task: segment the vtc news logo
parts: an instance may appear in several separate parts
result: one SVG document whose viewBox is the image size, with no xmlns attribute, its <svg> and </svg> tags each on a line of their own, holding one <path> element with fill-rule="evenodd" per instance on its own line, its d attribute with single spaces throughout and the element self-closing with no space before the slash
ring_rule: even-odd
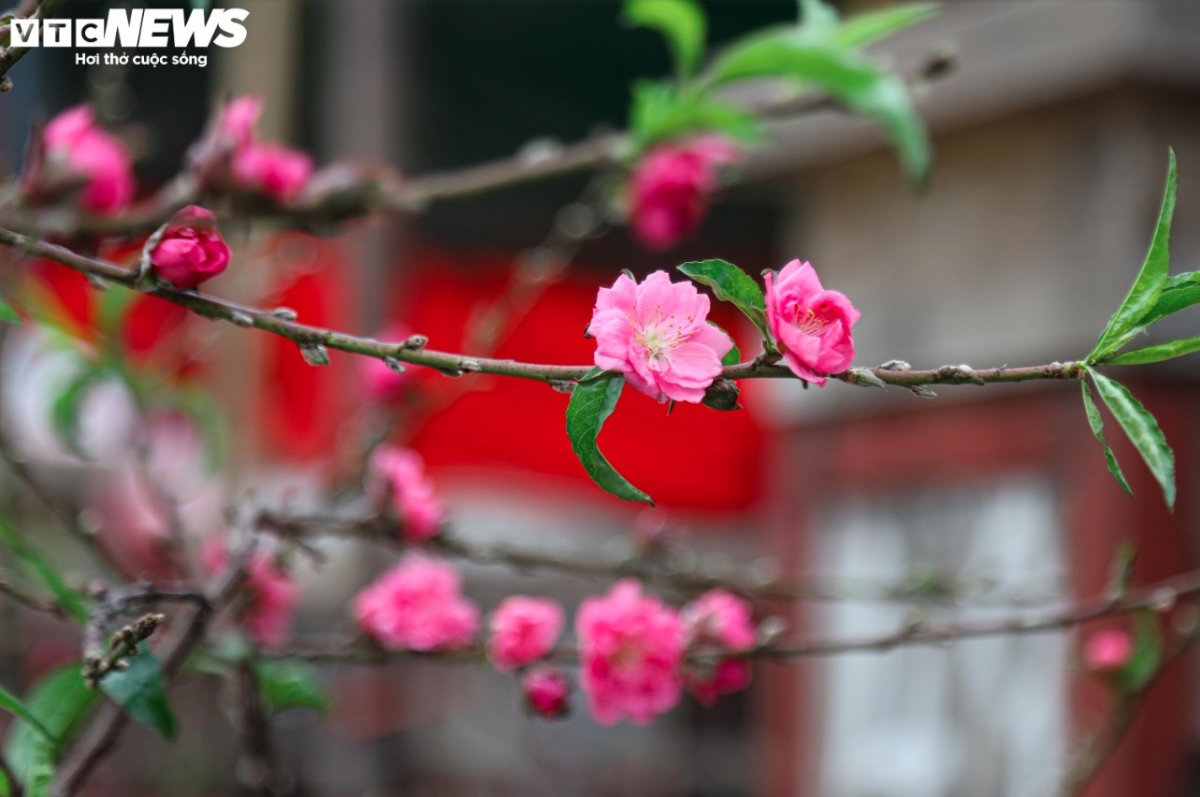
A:
<svg viewBox="0 0 1200 797">
<path fill-rule="evenodd" d="M 211 43 L 224 48 L 236 47 L 245 41 L 247 34 L 244 22 L 249 12 L 242 8 L 208 10 L 194 9 L 187 13 L 181 9 L 111 9 L 106 18 L 84 19 L 11 19 L 11 46 L 21 48 L 44 47 L 120 48 L 209 47 Z"/>
</svg>

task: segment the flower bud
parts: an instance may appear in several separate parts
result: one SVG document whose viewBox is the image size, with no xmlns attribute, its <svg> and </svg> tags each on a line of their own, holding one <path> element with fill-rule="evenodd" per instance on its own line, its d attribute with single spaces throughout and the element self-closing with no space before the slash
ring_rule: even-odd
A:
<svg viewBox="0 0 1200 797">
<path fill-rule="evenodd" d="M 561 718 L 568 713 L 571 685 L 567 677 L 559 668 L 551 666 L 540 666 L 529 671 L 522 679 L 521 683 L 525 696 L 527 707 L 534 713 L 544 718 L 550 719 Z"/>
<path fill-rule="evenodd" d="M 1084 660 L 1089 669 L 1098 674 L 1111 674 L 1124 668 L 1131 660 L 1134 646 L 1131 636 L 1124 630 L 1108 629 L 1096 632 L 1088 638 L 1084 648 Z"/>
<path fill-rule="evenodd" d="M 217 229 L 215 215 L 207 209 L 192 205 L 178 212 L 164 230 L 161 238 L 150 254 L 150 262 L 156 275 L 180 289 L 191 289 L 224 271 L 230 261 L 230 251 Z"/>
</svg>

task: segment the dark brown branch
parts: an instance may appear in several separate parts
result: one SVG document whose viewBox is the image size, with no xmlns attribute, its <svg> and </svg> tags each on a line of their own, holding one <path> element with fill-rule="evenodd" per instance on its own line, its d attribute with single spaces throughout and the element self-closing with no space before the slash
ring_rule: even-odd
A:
<svg viewBox="0 0 1200 797">
<path fill-rule="evenodd" d="M 230 674 L 229 679 L 233 694 L 231 701 L 234 725 L 239 737 L 243 757 L 239 764 L 239 773 L 243 773 L 242 779 L 252 797 L 275 797 L 281 793 L 276 751 L 270 735 L 270 726 L 268 713 L 263 705 L 256 675 L 252 663 L 243 660 Z"/>
</svg>

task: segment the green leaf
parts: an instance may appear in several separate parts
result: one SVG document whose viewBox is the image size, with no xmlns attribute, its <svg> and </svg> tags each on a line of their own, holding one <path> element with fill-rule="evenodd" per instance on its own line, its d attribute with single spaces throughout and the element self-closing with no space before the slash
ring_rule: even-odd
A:
<svg viewBox="0 0 1200 797">
<path fill-rule="evenodd" d="M 1200 350 L 1200 336 L 1147 347 L 1127 352 L 1106 361 L 1111 364 L 1118 365 L 1128 365 L 1143 364 L 1164 361 L 1195 352 Z"/>
<path fill-rule="evenodd" d="M 0 543 L 11 550 L 22 563 L 25 569 L 50 592 L 59 606 L 74 619 L 81 624 L 87 621 L 88 611 L 85 601 L 65 584 L 51 565 L 24 541 L 4 518 L 0 518 Z"/>
<path fill-rule="evenodd" d="M 314 668 L 301 662 L 259 662 L 255 667 L 255 673 L 263 703 L 270 713 L 274 714 L 291 708 L 308 708 L 323 713 L 328 709 L 328 699 Z"/>
<path fill-rule="evenodd" d="M 618 375 L 605 379 L 593 378 L 589 381 L 579 381 L 572 392 L 567 411 L 567 433 L 574 452 L 593 481 L 604 490 L 625 500 L 642 501 L 654 505 L 650 496 L 635 487 L 617 472 L 600 451 L 597 444 L 597 438 L 605 422 L 615 407 L 624 386 L 624 378 Z"/>
<path fill-rule="evenodd" d="M 1144 407 L 1125 387 L 1089 368 L 1088 372 L 1101 398 L 1127 435 L 1162 488 L 1167 506 L 1173 510 L 1176 495 L 1174 455 L 1154 417 Z"/>
<path fill-rule="evenodd" d="M 162 667 L 158 659 L 147 650 L 143 649 L 137 654 L 123 659 L 129 664 L 127 669 L 110 672 L 100 682 L 100 688 L 131 716 L 157 732 L 168 740 L 173 740 L 177 733 L 177 723 L 165 695 Z"/>
<path fill-rule="evenodd" d="M 19 719 L 27 723 L 50 744 L 57 748 L 58 742 L 54 734 L 45 727 L 20 699 L 0 686 L 0 709 L 7 711 Z"/>
<path fill-rule="evenodd" d="M 717 299 L 731 303 L 744 313 L 759 330 L 765 340 L 770 342 L 771 338 L 767 325 L 763 292 L 756 281 L 735 265 L 719 259 L 689 262 L 678 266 L 678 270 L 696 282 L 710 287 Z"/>
<path fill-rule="evenodd" d="M 1200 272 L 1188 272 L 1171 278 L 1166 282 L 1156 303 L 1138 322 L 1138 326 L 1144 328 L 1165 317 L 1200 303 Z"/>
<path fill-rule="evenodd" d="M 886 132 L 897 150 L 908 177 L 915 185 L 922 186 L 927 182 L 932 163 L 932 152 L 923 123 L 913 104 L 903 80 L 871 63 L 853 50 L 841 45 L 829 38 L 807 35 L 803 29 L 787 28 L 771 30 L 748 38 L 725 53 L 714 66 L 709 78 L 714 84 L 754 78 L 777 77 L 797 80 L 804 86 L 818 86 L 847 108 L 875 120 Z"/>
<path fill-rule="evenodd" d="M 89 365 L 73 377 L 54 401 L 51 408 L 51 419 L 57 435 L 70 452 L 81 458 L 86 458 L 86 454 L 82 451 L 79 436 L 79 415 L 83 401 L 90 389 L 106 375 L 106 369 Z"/>
<path fill-rule="evenodd" d="M 19 316 L 13 308 L 8 304 L 4 300 L 0 299 L 0 322 L 15 325 L 19 325 L 21 321 Z"/>
<path fill-rule="evenodd" d="M 80 666 L 76 663 L 55 670 L 37 684 L 25 701 L 28 709 L 57 740 L 59 748 L 81 724 L 97 700 L 97 695 L 86 686 L 80 672 Z M 58 758 L 55 747 L 25 721 L 17 721 L 10 730 L 4 754 L 16 777 L 24 784 L 27 797 L 48 794 Z"/>
<path fill-rule="evenodd" d="M 630 120 L 633 142 L 629 155 L 635 157 L 646 149 L 660 142 L 703 131 L 718 133 L 746 144 L 752 144 L 761 137 L 760 123 L 755 116 L 735 106 L 704 95 L 682 94 L 672 85 L 655 81 L 638 81 L 633 86 Z"/>
<path fill-rule="evenodd" d="M 627 25 L 644 27 L 656 30 L 666 38 L 672 51 L 678 73 L 683 79 L 694 74 L 703 55 L 706 35 L 706 18 L 701 8 L 691 0 L 626 0 L 623 19 Z"/>
<path fill-rule="evenodd" d="M 6 774 L 0 769 L 0 797 L 11 797 L 12 791 L 12 785 Z"/>
<path fill-rule="evenodd" d="M 1133 497 L 1133 493 L 1110 447 L 1107 443 L 1103 433 L 1103 420 L 1091 394 L 1091 390 L 1087 382 L 1081 380 L 1082 393 L 1085 410 L 1090 427 L 1098 442 L 1102 445 L 1108 469 L 1114 478 L 1125 492 Z"/>
<path fill-rule="evenodd" d="M 933 3 L 913 3 L 859 14 L 845 21 L 840 27 L 835 35 L 835 41 L 846 47 L 860 47 L 896 33 L 921 22 L 927 21 L 938 15 L 939 7 Z"/>
<path fill-rule="evenodd" d="M 799 0 L 799 6 L 801 14 L 801 22 L 805 30 L 831 30 L 837 25 L 838 17 L 836 10 L 821 0 Z"/>
<path fill-rule="evenodd" d="M 1162 663 L 1162 636 L 1159 621 L 1153 611 L 1144 611 L 1137 615 L 1134 622 L 1134 648 L 1129 660 L 1119 673 L 1119 684 L 1124 694 L 1135 694 L 1146 688 L 1154 679 Z"/>
<path fill-rule="evenodd" d="M 1171 226 L 1176 200 L 1176 159 L 1174 151 L 1170 149 L 1167 181 L 1155 231 L 1147 255 L 1134 283 L 1122 304 L 1110 320 L 1087 359 L 1088 364 L 1102 361 L 1109 355 L 1118 350 L 1145 328 L 1140 322 L 1154 309 L 1168 280 L 1170 262 L 1169 245 Z"/>
</svg>

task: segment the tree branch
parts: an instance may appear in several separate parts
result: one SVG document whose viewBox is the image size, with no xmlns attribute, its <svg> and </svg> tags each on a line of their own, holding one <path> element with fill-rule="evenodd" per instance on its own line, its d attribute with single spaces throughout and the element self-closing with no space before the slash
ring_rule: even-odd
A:
<svg viewBox="0 0 1200 797">
<path fill-rule="evenodd" d="M 453 376 L 476 373 L 528 379 L 549 383 L 567 389 L 589 371 L 592 366 L 539 364 L 437 351 L 424 348 L 425 337 L 415 336 L 402 344 L 390 343 L 297 322 L 290 311 L 264 310 L 205 294 L 139 283 L 137 270 L 101 259 L 84 256 L 63 247 L 0 228 L 0 243 L 37 257 L 57 262 L 91 277 L 98 278 L 172 302 L 206 318 L 230 322 L 241 327 L 251 327 L 294 341 L 314 364 L 323 362 L 326 349 L 425 366 Z M 909 370 L 905 364 L 890 364 L 869 368 L 858 368 L 830 375 L 834 379 L 867 387 L 878 383 L 914 388 L 932 384 L 986 384 L 1082 378 L 1084 367 L 1079 362 L 1055 363 L 1039 366 L 974 370 L 967 366 L 948 366 L 925 370 Z M 790 370 L 764 357 L 724 368 L 722 377 L 732 380 L 759 378 L 797 378 Z"/>
<path fill-rule="evenodd" d="M 12 12 L 14 16 L 24 18 L 35 16 L 40 20 L 54 15 L 62 4 L 63 0 L 23 0 L 17 8 Z M 7 46 L 0 50 L 0 93 L 10 91 L 12 87 L 12 81 L 7 76 L 7 72 L 32 48 L 23 48 Z"/>
</svg>

